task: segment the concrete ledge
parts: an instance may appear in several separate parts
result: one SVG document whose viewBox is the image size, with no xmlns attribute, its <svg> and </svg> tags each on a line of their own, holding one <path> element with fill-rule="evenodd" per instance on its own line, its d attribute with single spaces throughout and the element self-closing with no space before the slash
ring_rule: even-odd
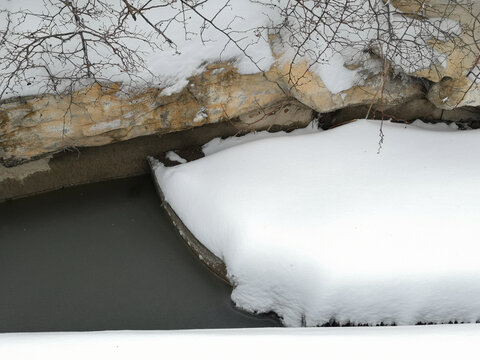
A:
<svg viewBox="0 0 480 360">
<path fill-rule="evenodd" d="M 148 159 L 153 179 L 154 182 L 163 207 L 178 233 L 196 257 L 211 271 L 221 279 L 232 286 L 227 276 L 227 272 L 225 263 L 208 249 L 194 236 L 175 212 L 166 200 L 162 190 L 156 179 L 154 170 L 157 160 L 151 157 L 148 158 Z"/>
</svg>

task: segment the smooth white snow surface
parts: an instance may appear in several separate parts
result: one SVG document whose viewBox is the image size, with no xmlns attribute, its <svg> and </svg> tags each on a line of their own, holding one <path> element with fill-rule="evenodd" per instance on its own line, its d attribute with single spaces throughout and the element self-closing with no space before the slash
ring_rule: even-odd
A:
<svg viewBox="0 0 480 360">
<path fill-rule="evenodd" d="M 335 319 L 338 323 L 371 324 L 414 324 L 418 322 L 475 322 L 480 319 L 480 241 L 480 169 L 477 158 L 480 148 L 480 130 L 459 131 L 447 126 L 409 126 L 384 122 L 384 139 L 382 151 L 378 153 L 380 122 L 362 120 L 332 130 L 303 135 L 268 138 L 231 147 L 192 162 L 168 168 L 158 164 L 155 174 L 167 200 L 193 234 L 208 248 L 226 263 L 229 277 L 235 286 L 231 296 L 237 306 L 252 312 L 276 311 L 288 326 L 315 326 Z"/>
<path fill-rule="evenodd" d="M 173 151 L 168 151 L 166 154 L 166 158 L 171 161 L 174 161 L 182 164 L 187 162 L 187 160 L 183 158 L 179 155 Z"/>
<path fill-rule="evenodd" d="M 71 333 L 40 333 L 0 334 L 0 352 L 2 360 L 25 359 L 65 360 L 108 359 L 206 359 L 210 360 L 219 359 L 304 359 L 315 358 L 338 359 L 445 359 L 461 359 L 474 358 L 478 350 L 478 344 L 480 337 L 480 325 L 446 325 L 442 326 L 362 328 L 281 329 L 196 330 L 182 331 L 120 331 Z"/>
</svg>

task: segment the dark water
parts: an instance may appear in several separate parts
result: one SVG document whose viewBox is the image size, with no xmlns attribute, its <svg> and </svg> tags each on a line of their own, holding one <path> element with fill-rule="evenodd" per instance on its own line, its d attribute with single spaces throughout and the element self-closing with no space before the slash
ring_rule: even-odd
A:
<svg viewBox="0 0 480 360">
<path fill-rule="evenodd" d="M 230 287 L 214 276 L 195 259 L 177 235 L 162 209 L 149 175 L 67 189 L 28 198 L 0 204 L 0 332 L 93 330 L 116 329 L 171 329 L 280 326 L 278 320 L 269 316 L 257 317 L 236 310 L 230 300 Z"/>
</svg>

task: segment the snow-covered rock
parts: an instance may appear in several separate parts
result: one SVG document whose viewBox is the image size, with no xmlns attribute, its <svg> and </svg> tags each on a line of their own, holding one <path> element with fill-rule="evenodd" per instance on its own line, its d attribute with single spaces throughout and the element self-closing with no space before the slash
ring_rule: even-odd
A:
<svg viewBox="0 0 480 360">
<path fill-rule="evenodd" d="M 226 264 L 229 279 L 234 286 L 232 297 L 237 306 L 252 312 L 277 312 L 288 326 L 317 326 L 333 321 L 342 324 L 392 324 L 403 325 L 420 323 L 474 322 L 480 321 L 480 265 L 477 258 L 479 250 L 480 171 L 475 156 L 480 150 L 480 131 L 462 131 L 444 124 L 433 126 L 419 122 L 407 125 L 362 120 L 327 131 L 310 134 L 282 136 L 254 141 L 217 151 L 214 144 L 207 147 L 209 155 L 199 160 L 169 168 L 158 165 L 154 172 L 166 200 L 195 237 Z"/>
</svg>

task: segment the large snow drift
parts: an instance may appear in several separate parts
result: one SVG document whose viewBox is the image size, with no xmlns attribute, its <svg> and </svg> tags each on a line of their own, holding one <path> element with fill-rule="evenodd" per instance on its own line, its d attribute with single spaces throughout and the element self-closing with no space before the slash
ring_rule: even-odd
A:
<svg viewBox="0 0 480 360">
<path fill-rule="evenodd" d="M 229 277 L 234 286 L 232 298 L 238 307 L 254 312 L 276 311 L 288 326 L 312 326 L 324 324 L 334 319 L 339 323 L 368 324 L 392 324 L 439 323 L 452 321 L 475 322 L 480 319 L 480 218 L 480 169 L 477 158 L 480 148 L 480 131 L 458 131 L 443 125 L 434 127 L 385 123 L 383 148 L 378 152 L 380 122 L 363 120 L 331 130 L 317 133 L 275 137 L 253 141 L 215 152 L 199 160 L 169 168 L 157 165 L 155 174 L 168 202 L 195 236 L 209 249 L 226 263 Z"/>
</svg>

